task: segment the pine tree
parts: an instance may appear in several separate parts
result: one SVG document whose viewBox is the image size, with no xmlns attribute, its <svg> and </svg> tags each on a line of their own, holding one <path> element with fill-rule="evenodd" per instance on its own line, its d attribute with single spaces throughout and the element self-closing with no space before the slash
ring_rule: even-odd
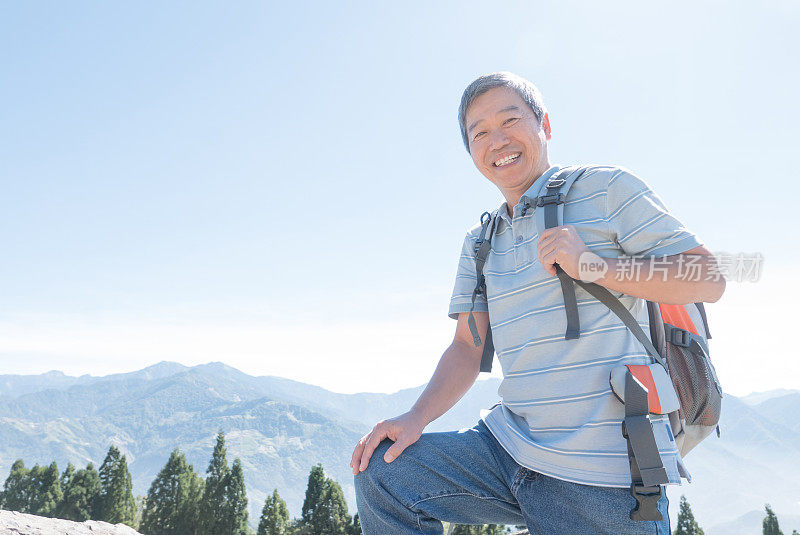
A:
<svg viewBox="0 0 800 535">
<path fill-rule="evenodd" d="M 272 495 L 266 498 L 262 512 L 257 532 L 257 535 L 289 535 L 289 513 L 285 502 L 279 495 L 277 489 L 274 489 Z"/>
<path fill-rule="evenodd" d="M 350 527 L 349 531 L 349 535 L 362 535 L 362 530 L 360 524 L 360 520 L 357 512 L 353 517 L 353 521 Z"/>
<path fill-rule="evenodd" d="M 312 527 L 308 524 L 301 518 L 294 518 L 290 523 L 289 530 L 286 532 L 290 535 L 313 535 Z"/>
<path fill-rule="evenodd" d="M 227 506 L 226 501 L 226 485 L 228 481 L 230 471 L 227 464 L 224 432 L 219 430 L 211 460 L 207 469 L 200 516 L 201 533 L 205 535 L 215 535 L 226 533 L 225 518 Z"/>
<path fill-rule="evenodd" d="M 456 525 L 453 530 L 452 535 L 503 535 L 505 531 L 504 527 L 499 525 L 490 524 L 488 525 Z"/>
<path fill-rule="evenodd" d="M 674 535 L 704 535 L 703 531 L 699 526 L 694 517 L 690 505 L 683 494 L 680 499 L 680 506 L 677 521 L 677 527 L 673 534 Z"/>
<path fill-rule="evenodd" d="M 27 513 L 29 512 L 28 504 L 30 499 L 29 484 L 30 480 L 29 475 L 30 470 L 25 467 L 22 459 L 17 459 L 13 464 L 9 475 L 4 484 L 0 506 L 2 509 Z"/>
<path fill-rule="evenodd" d="M 63 487 L 63 497 L 56 516 L 60 518 L 80 522 L 91 519 L 99 519 L 100 507 L 101 484 L 98 472 L 90 461 L 86 469 L 78 470 L 69 477 L 70 464 L 61 479 Z"/>
<path fill-rule="evenodd" d="M 771 508 L 769 504 L 765 504 L 766 515 L 762 523 L 762 531 L 763 535 L 783 535 L 783 533 L 780 529 L 777 517 Z"/>
<path fill-rule="evenodd" d="M 99 516 L 101 520 L 114 524 L 121 523 L 134 527 L 136 506 L 132 491 L 131 475 L 128 469 L 126 459 L 113 444 L 109 449 L 105 459 L 100 468 L 99 473 L 101 484 L 101 494 L 99 502 Z"/>
<path fill-rule="evenodd" d="M 169 459 L 152 483 L 147 496 L 139 530 L 150 535 L 196 535 L 199 527 L 198 520 L 203 483 L 199 475 L 195 473 L 192 465 L 188 464 L 183 453 L 177 447 L 171 454 Z"/>
<path fill-rule="evenodd" d="M 67 466 L 60 478 L 60 484 L 62 491 L 62 498 L 58 505 L 54 516 L 61 519 L 65 519 L 67 504 L 65 500 L 68 490 L 72 487 L 72 483 L 75 476 L 75 466 L 69 461 Z"/>
<path fill-rule="evenodd" d="M 236 458 L 234 461 L 226 482 L 226 514 L 227 524 L 225 533 L 232 535 L 247 535 L 248 531 L 248 523 L 247 500 L 243 471 L 240 459 Z"/>
<path fill-rule="evenodd" d="M 55 461 L 46 467 L 42 467 L 35 465 L 29 474 L 30 481 L 29 486 L 30 491 L 28 508 L 30 513 L 40 516 L 47 517 L 54 517 L 58 507 L 62 500 L 63 494 L 60 484 L 59 471 Z"/>
<path fill-rule="evenodd" d="M 184 507 L 181 512 L 182 525 L 186 526 L 185 534 L 189 535 L 198 535 L 201 533 L 200 514 L 200 508 L 202 504 L 202 499 L 204 491 L 204 481 L 201 476 L 194 471 L 192 465 L 189 465 L 189 472 L 186 477 L 188 484 L 184 481 L 183 485 L 187 488 L 186 494 L 187 500 Z"/>
<path fill-rule="evenodd" d="M 318 464 L 311 469 L 309 474 L 305 498 L 302 506 L 301 519 L 306 524 L 311 526 L 314 524 L 313 520 L 315 512 L 321 501 L 325 486 L 325 477 L 323 468 L 321 464 Z"/>
<path fill-rule="evenodd" d="M 60 478 L 60 483 L 62 491 L 66 491 L 67 488 L 69 488 L 75 475 L 75 469 L 74 465 L 69 461 L 67 466 Z"/>
<path fill-rule="evenodd" d="M 89 519 L 100 519 L 102 507 L 102 484 L 99 472 L 95 467 L 93 463 L 89 462 L 85 470 L 79 470 L 74 479 L 73 484 L 76 488 L 82 491 L 75 501 L 77 507 L 89 515 Z"/>
<path fill-rule="evenodd" d="M 146 496 L 136 495 L 134 500 L 136 508 L 134 522 L 137 527 L 135 528 L 137 531 L 141 531 L 141 526 L 142 518 L 144 510 L 146 503 Z"/>
<path fill-rule="evenodd" d="M 452 535 L 483 535 L 483 526 L 479 525 L 456 525 L 452 531 Z"/>
<path fill-rule="evenodd" d="M 322 495 L 318 506 L 314 512 L 312 519 L 313 535 L 346 535 L 351 522 L 346 503 L 341 486 L 337 482 L 330 478 L 326 478 Z"/>
</svg>

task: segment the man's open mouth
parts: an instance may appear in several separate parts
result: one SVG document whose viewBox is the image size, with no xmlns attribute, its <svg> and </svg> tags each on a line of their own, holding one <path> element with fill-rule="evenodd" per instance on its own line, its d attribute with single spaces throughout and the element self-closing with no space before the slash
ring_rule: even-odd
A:
<svg viewBox="0 0 800 535">
<path fill-rule="evenodd" d="M 496 167 L 502 167 L 510 164 L 516 161 L 521 154 L 522 153 L 515 153 L 495 161 L 493 164 Z"/>
</svg>

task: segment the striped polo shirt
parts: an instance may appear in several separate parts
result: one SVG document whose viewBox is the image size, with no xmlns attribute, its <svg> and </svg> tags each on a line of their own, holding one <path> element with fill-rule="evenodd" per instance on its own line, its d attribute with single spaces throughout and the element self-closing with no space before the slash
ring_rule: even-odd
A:
<svg viewBox="0 0 800 535">
<path fill-rule="evenodd" d="M 484 268 L 488 298 L 476 298 L 475 311 L 488 311 L 496 353 L 504 377 L 498 391 L 502 402 L 480 415 L 499 442 L 520 465 L 555 478 L 594 486 L 629 487 L 631 479 L 626 442 L 621 433 L 625 406 L 613 395 L 609 382 L 610 371 L 617 366 L 651 362 L 645 350 L 615 314 L 575 284 L 581 331 L 579 339 L 565 340 L 566 321 L 563 297 L 559 279 L 546 273 L 537 258 L 538 233 L 533 208 L 521 215 L 522 204 L 515 205 L 512 219 L 508 215 L 505 201 L 500 207 L 491 249 Z M 662 201 L 646 183 L 622 167 L 588 165 L 569 191 L 564 206 L 564 224 L 572 224 L 591 252 L 607 258 L 680 254 L 701 244 L 695 235 L 670 214 Z M 480 223 L 466 233 L 448 313 L 452 319 L 470 310 L 472 292 L 476 283 L 474 244 L 480 233 Z M 651 416 L 656 438 L 671 483 L 680 483 L 680 476 L 688 477 L 669 426 L 668 416 Z M 646 333 L 650 331 L 645 301 L 612 291 L 632 313 Z M 543 184 L 563 167 L 553 165 L 524 193 L 530 200 L 537 196 Z"/>
</svg>

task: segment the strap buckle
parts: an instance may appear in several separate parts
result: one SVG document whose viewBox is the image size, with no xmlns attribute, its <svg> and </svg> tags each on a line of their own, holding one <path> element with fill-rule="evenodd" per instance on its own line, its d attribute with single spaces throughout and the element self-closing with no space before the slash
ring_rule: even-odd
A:
<svg viewBox="0 0 800 535">
<path fill-rule="evenodd" d="M 560 177 L 559 177 L 551 179 L 545 186 L 547 188 L 559 188 L 565 184 L 566 180 L 567 179 Z"/>
<path fill-rule="evenodd" d="M 557 194 L 552 194 L 540 196 L 536 198 L 536 206 L 539 207 L 552 204 L 564 204 L 565 200 L 565 196 L 562 192 Z"/>
<path fill-rule="evenodd" d="M 528 210 L 530 209 L 531 205 L 530 199 L 526 196 L 523 195 L 520 201 L 523 205 L 520 214 L 521 216 L 525 216 Z"/>
<path fill-rule="evenodd" d="M 668 341 L 674 345 L 687 348 L 691 346 L 691 338 L 692 334 L 688 331 L 673 326 L 669 333 Z"/>
<path fill-rule="evenodd" d="M 636 499 L 636 504 L 629 514 L 631 520 L 638 521 L 659 521 L 663 518 L 661 513 L 658 509 L 658 502 L 663 495 L 663 487 L 660 485 L 653 487 L 646 487 L 636 483 L 631 483 L 631 495 Z"/>
</svg>

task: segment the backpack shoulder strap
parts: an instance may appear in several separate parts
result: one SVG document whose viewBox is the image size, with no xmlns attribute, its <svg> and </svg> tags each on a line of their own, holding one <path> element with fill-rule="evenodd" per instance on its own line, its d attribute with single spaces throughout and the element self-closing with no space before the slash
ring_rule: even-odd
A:
<svg viewBox="0 0 800 535">
<path fill-rule="evenodd" d="M 563 225 L 564 219 L 564 206 L 568 192 L 575 181 L 583 174 L 584 170 L 579 167 L 567 167 L 549 179 L 543 186 L 539 194 L 533 201 L 536 208 L 534 214 L 537 230 L 540 236 L 545 229 Z M 580 338 L 580 324 L 573 279 L 567 275 L 559 265 L 555 264 L 556 272 L 560 282 L 565 304 L 565 311 L 567 323 L 565 340 Z"/>
<path fill-rule="evenodd" d="M 468 319 L 468 323 L 475 347 L 479 347 L 482 343 L 479 335 L 473 313 L 476 297 L 480 295 L 486 296 L 486 286 L 483 271 L 486 260 L 491 249 L 491 241 L 494 231 L 499 208 L 491 213 L 484 212 L 481 217 L 481 231 L 479 237 L 474 246 L 476 269 L 476 285 L 472 294 L 472 301 Z M 491 333 L 491 326 L 488 325 L 481 362 L 480 371 L 485 372 L 491 372 L 494 349 Z"/>
<path fill-rule="evenodd" d="M 575 181 L 583 175 L 585 169 L 575 166 L 571 166 L 560 171 L 543 184 L 538 196 L 531 200 L 534 206 L 543 210 L 536 210 L 534 215 L 537 229 L 540 235 L 545 229 L 564 225 L 564 206 L 568 193 Z"/>
<path fill-rule="evenodd" d="M 650 339 L 627 308 L 609 290 L 602 286 L 595 283 L 590 283 L 575 279 L 575 283 L 582 287 L 586 291 L 609 308 L 626 326 L 630 331 L 644 347 L 648 354 L 668 371 L 669 369 L 666 362 L 659 353 Z"/>
</svg>

